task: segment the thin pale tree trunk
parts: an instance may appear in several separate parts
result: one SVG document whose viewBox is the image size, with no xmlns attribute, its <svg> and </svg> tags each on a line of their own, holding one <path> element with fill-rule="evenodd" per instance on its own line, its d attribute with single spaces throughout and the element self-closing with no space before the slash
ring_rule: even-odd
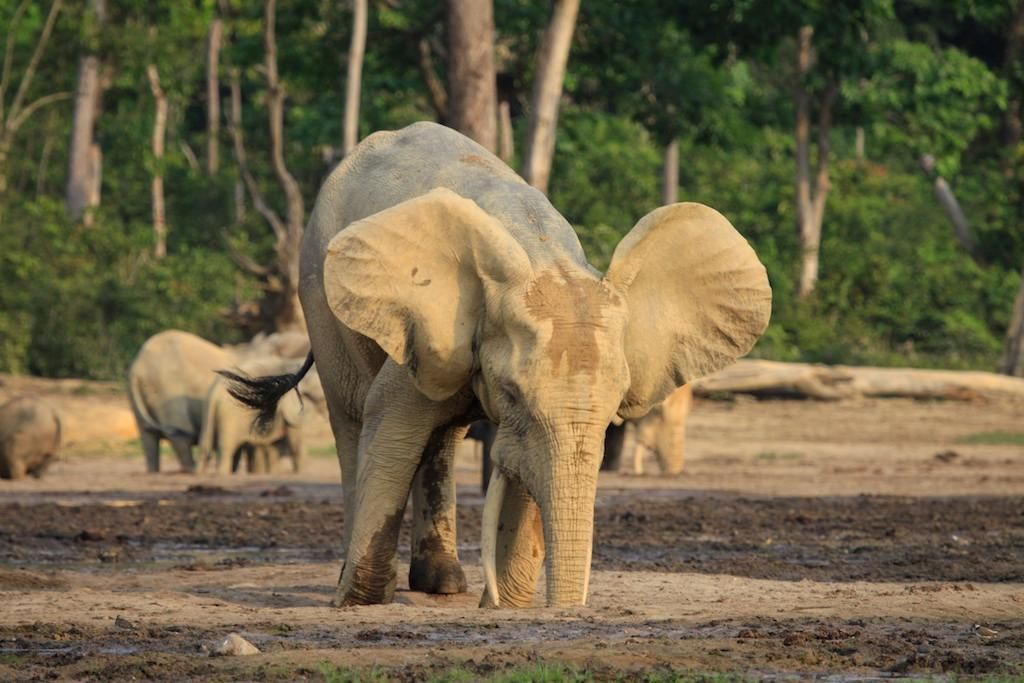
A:
<svg viewBox="0 0 1024 683">
<path fill-rule="evenodd" d="M 439 122 L 447 125 L 448 119 L 448 96 L 446 88 L 438 76 L 433 63 L 433 52 L 429 40 L 422 37 L 418 42 L 418 65 L 429 93 L 432 106 Z"/>
<path fill-rule="evenodd" d="M 812 49 L 813 27 L 805 26 L 798 31 L 797 68 L 797 82 L 795 90 L 795 132 L 797 223 L 801 246 L 801 269 L 798 287 L 798 298 L 805 299 L 814 292 L 819 278 L 821 235 L 826 202 L 830 186 L 828 167 L 829 162 L 833 107 L 838 94 L 838 84 L 833 82 L 828 85 L 819 102 L 817 129 L 817 165 L 812 179 L 810 160 L 811 114 L 811 98 L 807 88 L 807 81 L 812 65 Z"/>
<path fill-rule="evenodd" d="M 240 81 L 240 75 L 238 69 L 231 69 L 229 77 L 230 97 L 231 108 L 230 113 L 230 121 L 233 130 L 241 131 L 242 119 L 242 103 Z M 234 217 L 236 225 L 242 223 L 246 217 L 245 186 L 243 181 L 240 177 L 234 184 Z"/>
<path fill-rule="evenodd" d="M 497 150 L 497 94 L 494 52 L 493 0 L 447 0 L 448 73 L 448 125 L 473 139 L 492 152 Z"/>
<path fill-rule="evenodd" d="M 154 235 L 154 257 L 161 260 L 166 254 L 166 238 L 167 232 L 163 175 L 163 161 L 165 153 L 165 142 L 168 107 L 167 98 L 161 86 L 157 67 L 151 63 L 146 70 L 147 76 L 155 103 L 154 123 L 151 142 L 151 148 L 155 166 L 151 184 L 153 229 Z"/>
<path fill-rule="evenodd" d="M 87 218 L 86 211 L 95 205 L 98 197 L 95 187 L 101 180 L 101 168 L 97 161 L 97 152 L 94 148 L 94 130 L 100 107 L 101 90 L 100 77 L 100 58 L 93 53 L 80 56 L 69 152 L 68 174 L 65 195 L 66 210 L 71 217 L 77 220 Z M 103 24 L 106 16 L 106 0 L 90 0 L 90 7 L 97 25 Z"/>
<path fill-rule="evenodd" d="M 865 131 L 863 126 L 857 126 L 855 130 L 855 158 L 859 161 L 863 161 L 865 158 L 866 149 Z"/>
<path fill-rule="evenodd" d="M 508 99 L 502 99 L 499 103 L 499 157 L 506 163 L 512 165 L 514 154 L 514 141 L 511 117 L 511 107 Z"/>
<path fill-rule="evenodd" d="M 362 71 L 365 52 L 368 13 L 367 0 L 353 0 L 353 26 L 347 67 L 346 88 L 346 96 L 343 129 L 343 155 L 348 155 L 358 142 L 358 137 Z"/>
<path fill-rule="evenodd" d="M 1024 377 L 1024 270 L 1021 272 L 1021 283 L 1016 296 L 1010 322 L 1006 334 L 1003 357 L 1001 362 L 1000 371 L 1004 374 L 1017 377 Z"/>
<path fill-rule="evenodd" d="M 545 32 L 537 60 L 537 66 L 530 104 L 531 108 L 522 169 L 523 178 L 536 188 L 547 193 L 555 145 L 559 105 L 569 53 L 579 7 L 579 0 L 556 0 L 551 20 Z"/>
<path fill-rule="evenodd" d="M 674 139 L 666 145 L 664 153 L 662 180 L 662 205 L 675 204 L 678 200 L 679 168 L 679 153 L 678 140 Z"/>
<path fill-rule="evenodd" d="M 977 262 L 980 263 L 980 258 L 976 248 L 976 240 L 970 225 L 952 189 L 946 180 L 938 174 L 934 156 L 930 154 L 923 154 L 919 160 L 920 166 L 926 175 L 932 180 L 936 199 L 946 215 L 953 229 L 954 236 L 961 248 Z"/>
<path fill-rule="evenodd" d="M 220 104 L 219 57 L 222 43 L 223 21 L 219 13 L 211 20 L 207 44 L 206 82 L 207 90 L 207 147 L 206 170 L 209 175 L 215 175 L 219 169 Z"/>
</svg>

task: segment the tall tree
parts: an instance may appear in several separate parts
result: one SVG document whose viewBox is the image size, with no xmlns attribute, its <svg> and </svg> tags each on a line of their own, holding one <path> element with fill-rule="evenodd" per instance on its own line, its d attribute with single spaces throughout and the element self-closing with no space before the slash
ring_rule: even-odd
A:
<svg viewBox="0 0 1024 683">
<path fill-rule="evenodd" d="M 556 0 L 550 21 L 546 29 L 538 55 L 530 106 L 529 122 L 521 173 L 525 180 L 543 192 L 547 193 L 554 150 L 559 107 L 571 43 L 580 4 L 578 0 Z"/>
<path fill-rule="evenodd" d="M 358 143 L 358 136 L 362 71 L 365 51 L 368 15 L 367 0 L 353 0 L 353 8 L 352 33 L 347 67 L 345 109 L 343 128 L 343 152 L 346 156 Z"/>
<path fill-rule="evenodd" d="M 263 22 L 264 72 L 267 88 L 266 104 L 268 115 L 271 166 L 285 196 L 285 214 L 283 218 L 267 204 L 249 168 L 240 126 L 232 125 L 235 154 L 243 179 L 256 209 L 266 219 L 275 236 L 275 263 L 271 266 L 262 266 L 236 254 L 236 262 L 251 274 L 260 278 L 269 296 L 264 303 L 263 316 L 269 325 L 278 330 L 305 328 L 305 322 L 298 298 L 299 270 L 299 251 L 304 225 L 304 201 L 297 182 L 288 169 L 284 157 L 284 111 L 285 89 L 278 72 L 276 29 L 276 0 L 265 0 Z"/>
<path fill-rule="evenodd" d="M 87 44 L 79 60 L 73 119 L 71 133 L 65 200 L 66 209 L 69 215 L 76 220 L 84 217 L 88 208 L 98 204 L 102 157 L 100 148 L 94 141 L 95 124 L 99 113 L 101 98 L 100 70 L 101 66 L 97 43 L 99 30 L 106 18 L 106 0 L 90 0 L 87 18 L 89 24 L 88 39 L 91 44 Z"/>
<path fill-rule="evenodd" d="M 223 24 L 222 12 L 223 2 L 221 2 L 215 10 L 211 20 L 207 40 L 206 70 L 207 110 L 207 146 L 206 169 L 209 175 L 215 175 L 219 169 L 220 103 L 219 63 L 222 42 Z"/>
<path fill-rule="evenodd" d="M 494 57 L 495 37 L 492 0 L 447 0 L 448 125 L 470 137 L 492 152 L 497 149 L 497 89 Z"/>
<path fill-rule="evenodd" d="M 817 132 L 817 157 L 815 171 L 812 179 L 810 159 L 811 149 L 811 121 L 812 97 L 808 84 L 812 66 L 812 51 L 813 27 L 805 25 L 799 28 L 797 37 L 796 78 L 794 89 L 795 126 L 794 136 L 796 163 L 795 183 L 796 187 L 797 222 L 801 246 L 801 267 L 798 289 L 799 298 L 805 298 L 813 292 L 818 282 L 821 235 L 826 199 L 830 188 L 828 170 L 833 112 L 839 85 L 835 78 L 830 79 L 815 103 L 818 111 Z"/>
<path fill-rule="evenodd" d="M 164 172 L 163 168 L 168 108 L 167 96 L 160 84 L 159 72 L 155 64 L 148 64 L 146 70 L 147 77 L 155 103 L 154 120 L 151 142 L 151 152 L 153 156 L 153 174 L 151 185 L 152 219 L 154 238 L 153 254 L 155 258 L 160 259 L 166 255 L 166 239 L 167 229 L 163 178 Z"/>
<path fill-rule="evenodd" d="M 8 25 L 8 33 L 3 58 L 3 65 L 0 74 L 0 200 L 7 192 L 8 157 L 14 137 L 20 128 L 36 110 L 46 105 L 69 97 L 71 93 L 59 92 L 43 96 L 26 105 L 25 100 L 50 37 L 62 4 L 62 0 L 54 0 L 38 38 L 31 58 L 23 72 L 9 108 L 5 105 L 8 88 L 11 86 L 15 41 L 20 22 L 30 4 L 28 0 L 23 0 L 16 9 Z"/>
</svg>

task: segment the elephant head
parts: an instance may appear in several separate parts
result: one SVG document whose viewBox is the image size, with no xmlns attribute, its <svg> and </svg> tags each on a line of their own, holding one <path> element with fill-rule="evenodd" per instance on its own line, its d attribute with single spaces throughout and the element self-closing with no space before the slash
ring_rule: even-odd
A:
<svg viewBox="0 0 1024 683">
<path fill-rule="evenodd" d="M 582 604 L 586 601 L 592 546 L 594 504 L 606 425 L 617 415 L 628 418 L 642 415 L 680 385 L 725 366 L 748 351 L 767 325 L 770 312 L 770 291 L 765 270 L 748 244 L 717 211 L 691 202 L 662 207 L 645 216 L 620 243 L 604 276 L 559 246 L 527 252 L 509 229 L 471 200 L 441 188 L 353 223 L 330 240 L 324 264 L 324 284 L 330 309 L 343 324 L 375 341 L 392 359 L 408 368 L 419 391 L 436 402 L 471 392 L 498 429 L 492 452 L 495 471 L 484 512 L 483 562 L 492 601 L 505 601 L 494 575 L 498 520 L 517 508 L 511 499 L 530 501 L 535 519 L 510 520 L 544 537 L 535 539 L 546 563 L 548 605 Z M 540 225 L 526 227 L 544 233 Z"/>
</svg>

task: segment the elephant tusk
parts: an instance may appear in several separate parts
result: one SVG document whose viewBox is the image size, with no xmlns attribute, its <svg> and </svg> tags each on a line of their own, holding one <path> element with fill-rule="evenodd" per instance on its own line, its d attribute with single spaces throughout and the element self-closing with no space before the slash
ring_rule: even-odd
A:
<svg viewBox="0 0 1024 683">
<path fill-rule="evenodd" d="M 507 478 L 497 466 L 492 473 L 482 515 L 481 557 L 485 582 L 485 587 L 491 598 L 493 607 L 498 607 L 500 602 L 497 584 L 496 567 L 497 536 L 501 510 L 503 506 L 507 485 Z"/>
</svg>

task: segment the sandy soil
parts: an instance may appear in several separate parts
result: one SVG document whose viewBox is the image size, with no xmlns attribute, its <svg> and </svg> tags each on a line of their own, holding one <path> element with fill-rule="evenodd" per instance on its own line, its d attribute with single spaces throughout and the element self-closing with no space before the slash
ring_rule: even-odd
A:
<svg viewBox="0 0 1024 683">
<path fill-rule="evenodd" d="M 307 427 L 315 456 L 303 475 L 199 477 L 178 473 L 145 475 L 139 445 L 105 438 L 97 418 L 94 438 L 73 443 L 44 479 L 0 483 L 0 680 L 320 679 L 324 663 L 381 671 L 401 680 L 421 680 L 458 664 L 479 676 L 542 660 L 585 667 L 596 679 L 628 678 L 643 671 L 728 672 L 747 676 L 864 677 L 1024 673 L 1024 446 L 978 444 L 978 434 L 1021 431 L 1024 404 L 891 401 L 836 403 L 737 400 L 698 401 L 691 419 L 686 473 L 675 479 L 602 473 L 590 605 L 577 609 L 479 610 L 479 466 L 472 446 L 459 453 L 459 544 L 471 587 L 467 595 L 443 598 L 402 591 L 391 605 L 336 610 L 329 605 L 338 571 L 342 517 L 337 467 L 323 423 L 316 419 Z M 84 396 L 95 416 L 124 406 L 115 386 L 55 397 L 65 411 Z M 229 632 L 240 632 L 263 651 L 246 659 L 209 657 L 209 650 Z M 399 556 L 406 561 L 408 540 L 402 538 Z"/>
</svg>

